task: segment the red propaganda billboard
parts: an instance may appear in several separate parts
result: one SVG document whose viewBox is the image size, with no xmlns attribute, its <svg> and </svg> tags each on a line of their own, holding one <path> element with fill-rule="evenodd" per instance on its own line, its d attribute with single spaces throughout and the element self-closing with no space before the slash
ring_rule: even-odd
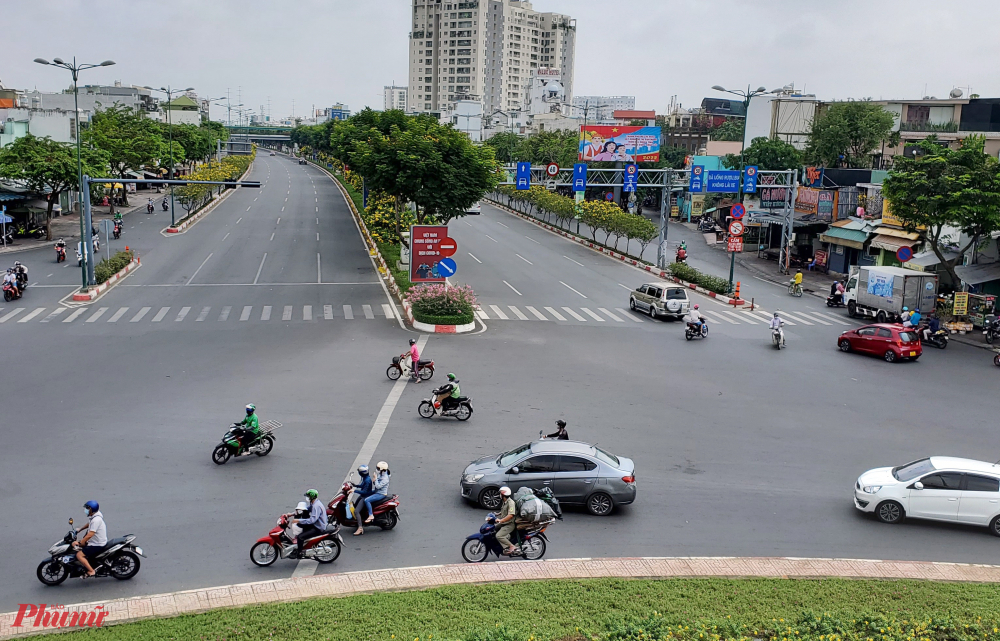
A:
<svg viewBox="0 0 1000 641">
<path fill-rule="evenodd" d="M 598 161 L 625 162 L 655 162 L 659 160 L 660 134 L 660 127 L 605 125 L 581 126 L 578 159 L 583 162 Z"/>
<path fill-rule="evenodd" d="M 410 279 L 412 283 L 445 282 L 445 276 L 438 273 L 437 265 L 441 259 L 454 255 L 457 250 L 457 241 L 448 237 L 448 227 L 444 225 L 413 225 L 410 229 Z"/>
</svg>

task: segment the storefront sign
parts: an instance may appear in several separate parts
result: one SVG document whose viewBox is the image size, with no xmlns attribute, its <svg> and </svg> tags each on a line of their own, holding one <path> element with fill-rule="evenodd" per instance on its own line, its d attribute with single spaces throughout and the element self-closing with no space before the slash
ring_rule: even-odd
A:
<svg viewBox="0 0 1000 641">
<path fill-rule="evenodd" d="M 803 184 L 808 187 L 813 188 L 820 188 L 823 186 L 824 168 L 820 167 L 806 167 Z"/>
<path fill-rule="evenodd" d="M 953 316 L 964 316 L 968 314 L 969 293 L 965 292 L 957 292 L 954 294 L 953 309 Z"/>
<path fill-rule="evenodd" d="M 783 187 L 759 187 L 760 201 L 760 208 L 766 210 L 781 209 L 785 208 L 787 188 Z"/>
<path fill-rule="evenodd" d="M 796 213 L 811 214 L 816 214 L 818 210 L 818 203 L 820 190 L 807 187 L 800 187 L 797 192 L 794 209 Z"/>
<path fill-rule="evenodd" d="M 697 216 L 703 216 L 704 212 L 705 195 L 701 194 L 702 195 L 693 195 L 691 202 L 691 213 L 692 217 Z"/>
<path fill-rule="evenodd" d="M 839 192 L 835 190 L 821 190 L 818 196 L 817 211 L 819 219 L 826 222 L 834 222 L 837 218 L 838 203 L 839 197 Z"/>
<path fill-rule="evenodd" d="M 827 267 L 828 256 L 827 252 L 823 250 L 816 250 L 814 254 L 815 262 L 817 266 L 822 267 Z"/>
</svg>

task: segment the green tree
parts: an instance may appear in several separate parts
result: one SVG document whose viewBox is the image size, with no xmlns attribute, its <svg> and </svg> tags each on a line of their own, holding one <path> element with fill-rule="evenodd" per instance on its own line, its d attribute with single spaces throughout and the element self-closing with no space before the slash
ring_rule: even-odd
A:
<svg viewBox="0 0 1000 641">
<path fill-rule="evenodd" d="M 75 146 L 55 141 L 48 137 L 38 138 L 29 133 L 0 150 L 0 177 L 18 181 L 31 191 L 45 194 L 47 203 L 46 222 L 46 239 L 51 240 L 51 217 L 54 205 L 63 193 L 72 189 L 77 189 L 79 185 Z M 98 177 L 107 173 L 107 153 L 82 146 L 81 153 L 81 162 L 83 173 Z"/>
<path fill-rule="evenodd" d="M 801 152 L 792 145 L 783 141 L 761 137 L 756 137 L 746 149 L 743 154 L 744 165 L 755 165 L 761 170 L 783 170 L 796 168 L 801 166 L 803 161 Z M 740 169 L 740 154 L 727 154 L 722 161 L 723 165 L 731 169 Z"/>
<path fill-rule="evenodd" d="M 115 176 L 126 178 L 129 171 L 136 171 L 169 157 L 169 148 L 161 135 L 158 123 L 145 115 L 140 111 L 116 105 L 110 108 L 96 112 L 93 117 L 90 127 L 84 130 L 84 142 L 107 153 L 111 171 Z M 127 204 L 127 191 L 122 187 L 122 198 Z"/>
<path fill-rule="evenodd" d="M 660 148 L 660 160 L 654 166 L 658 168 L 665 168 L 682 169 L 689 153 L 689 151 L 680 147 L 672 146 Z"/>
<path fill-rule="evenodd" d="M 882 107 L 867 100 L 834 103 L 813 121 L 810 139 L 806 152 L 806 157 L 808 161 L 832 167 L 844 164 L 849 167 L 858 168 L 870 167 L 872 154 L 884 141 L 894 147 L 898 142 L 898 132 L 892 132 L 894 120 L 893 115 Z"/>
<path fill-rule="evenodd" d="M 745 123 L 743 118 L 730 118 L 718 126 L 711 129 L 709 133 L 711 140 L 718 141 L 743 141 L 744 137 L 744 127 Z"/>
<path fill-rule="evenodd" d="M 521 142 L 521 138 L 516 133 L 510 132 L 500 132 L 492 136 L 483 143 L 493 148 L 496 160 L 503 164 L 511 164 L 521 159 L 517 157 L 517 151 Z"/>
<path fill-rule="evenodd" d="M 981 136 L 968 136 L 958 151 L 939 144 L 931 137 L 917 144 L 921 153 L 912 158 L 896 156 L 892 170 L 883 185 L 883 194 L 893 214 L 903 220 L 907 229 L 916 233 L 929 245 L 956 285 L 960 282 L 953 265 L 944 255 L 945 246 L 958 247 L 958 260 L 976 244 L 1000 229 L 1000 164 L 997 159 L 984 154 L 985 139 Z M 958 229 L 970 238 L 964 247 L 959 247 L 959 239 L 944 234 L 946 226 Z"/>
</svg>

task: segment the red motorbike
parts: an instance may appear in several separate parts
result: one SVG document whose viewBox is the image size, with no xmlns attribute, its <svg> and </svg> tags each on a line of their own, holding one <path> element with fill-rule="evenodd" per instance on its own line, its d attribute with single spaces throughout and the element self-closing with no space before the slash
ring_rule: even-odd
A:
<svg viewBox="0 0 1000 641">
<path fill-rule="evenodd" d="M 21 297 L 22 293 L 15 294 L 15 291 L 13 287 L 10 283 L 4 283 L 2 288 L 4 301 L 7 302 Z"/>
<path fill-rule="evenodd" d="M 393 357 L 391 365 L 387 368 L 386 373 L 388 378 L 395 381 L 401 377 L 404 373 L 410 375 L 410 368 L 404 364 L 409 357 L 409 353 L 405 353 L 397 357 Z M 421 380 L 429 380 L 434 374 L 434 360 L 418 360 L 417 365 Z"/>
<path fill-rule="evenodd" d="M 357 528 L 357 519 L 347 513 L 351 505 L 350 497 L 354 489 L 350 482 L 345 482 L 342 487 L 340 493 L 331 500 L 327 507 L 327 514 L 330 521 L 344 527 Z M 370 525 L 375 525 L 384 530 L 390 530 L 395 527 L 399 519 L 398 509 L 399 505 L 399 496 L 394 494 L 390 497 L 373 504 L 374 520 Z M 357 509 L 364 512 L 364 518 L 368 516 L 366 509 L 362 507 Z"/>
<path fill-rule="evenodd" d="M 57 254 L 57 264 L 66 261 L 66 255 L 65 246 L 56 245 L 55 249 Z"/>
<path fill-rule="evenodd" d="M 339 557 L 344 542 L 339 532 L 340 526 L 335 523 L 330 524 L 325 532 L 305 541 L 301 558 L 297 554 L 297 545 L 293 541 L 289 528 L 294 527 L 289 522 L 296 514 L 282 514 L 277 521 L 277 525 L 265 536 L 260 538 L 251 548 L 250 557 L 254 564 L 262 567 L 271 565 L 279 558 L 312 559 L 322 563 L 331 563 Z"/>
</svg>

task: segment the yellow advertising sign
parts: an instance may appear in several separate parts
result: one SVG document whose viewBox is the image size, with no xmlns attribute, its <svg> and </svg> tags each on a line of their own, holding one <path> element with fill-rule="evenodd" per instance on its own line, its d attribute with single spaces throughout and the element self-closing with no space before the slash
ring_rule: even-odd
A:
<svg viewBox="0 0 1000 641">
<path fill-rule="evenodd" d="M 704 212 L 705 194 L 699 195 L 692 195 L 691 208 L 691 216 L 702 216 Z"/>
<path fill-rule="evenodd" d="M 965 292 L 957 292 L 954 294 L 953 315 L 956 316 L 964 316 L 968 314 L 969 293 Z"/>
<path fill-rule="evenodd" d="M 891 213 L 890 203 L 887 199 L 883 199 L 882 208 L 882 224 L 904 228 L 906 227 L 906 223 L 900 218 Z M 916 227 L 916 230 L 921 231 L 925 230 L 926 226 L 921 225 Z"/>
</svg>

